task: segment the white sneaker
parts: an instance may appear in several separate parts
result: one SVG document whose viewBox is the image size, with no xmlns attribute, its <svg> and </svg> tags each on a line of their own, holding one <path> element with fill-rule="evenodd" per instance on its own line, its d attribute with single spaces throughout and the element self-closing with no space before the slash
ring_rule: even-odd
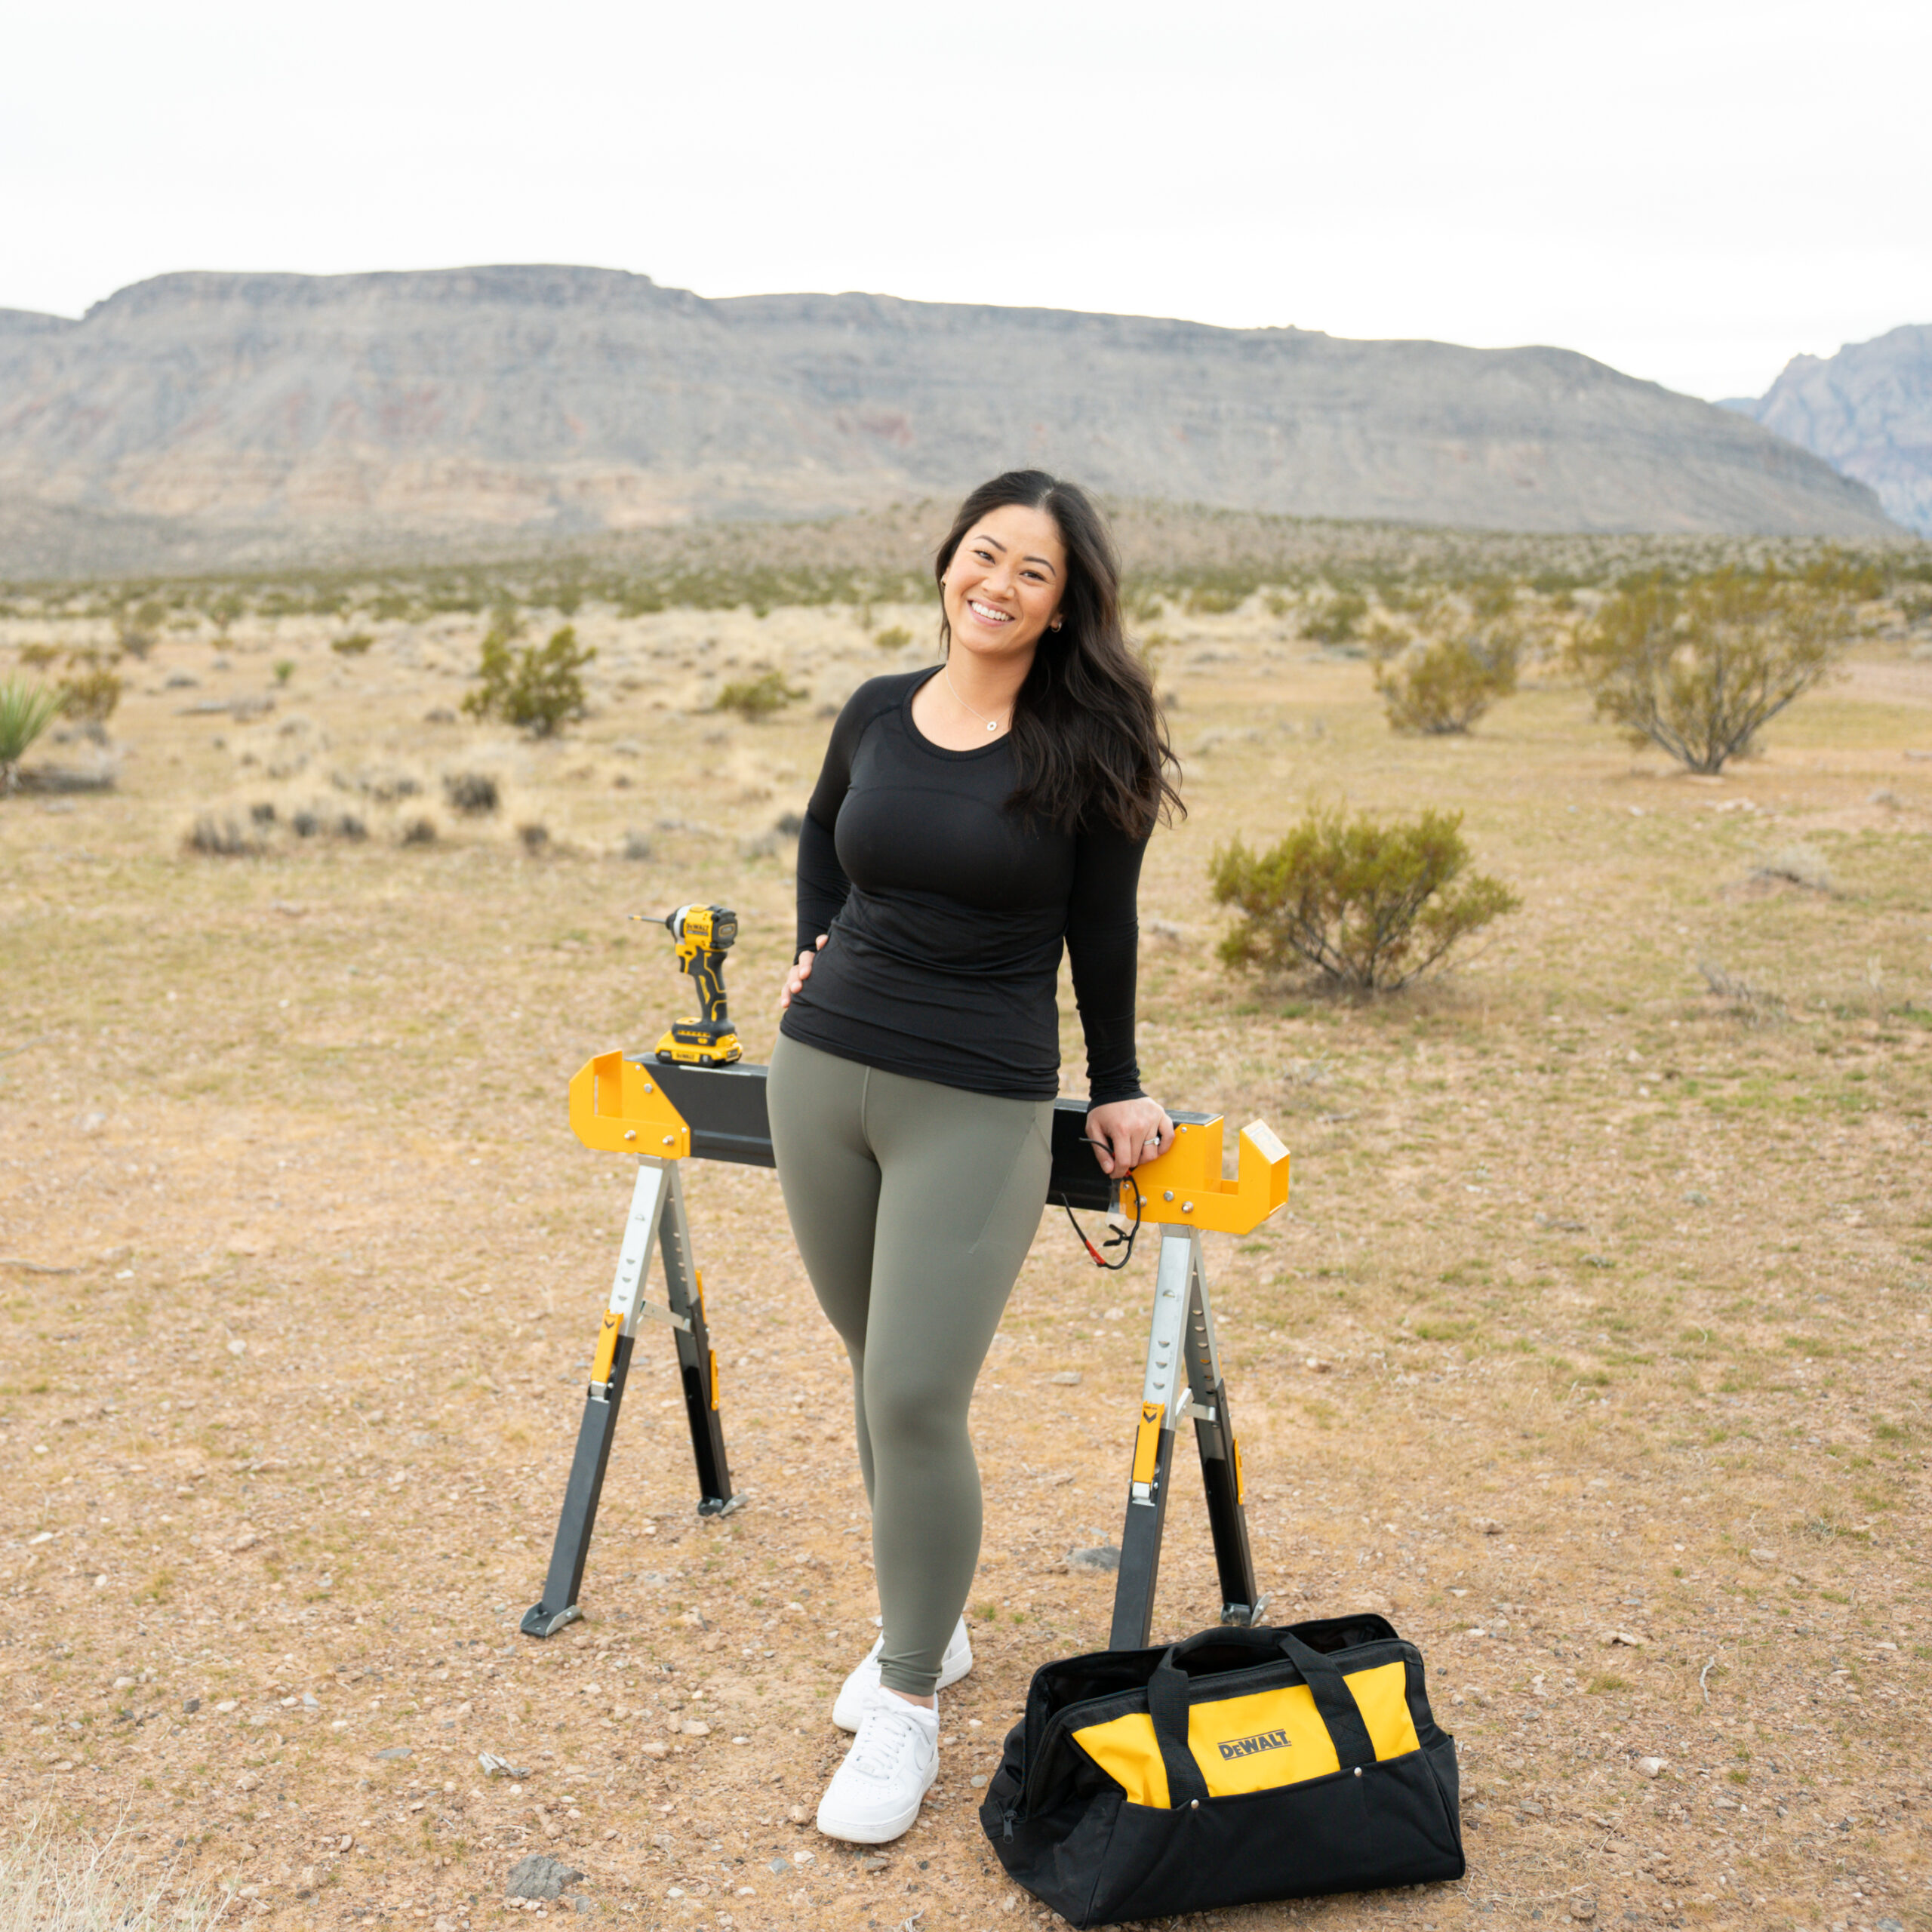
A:
<svg viewBox="0 0 1932 1932">
<path fill-rule="evenodd" d="M 818 1804 L 817 1829 L 828 1837 L 857 1844 L 882 1844 L 897 1838 L 909 1829 L 937 1776 L 938 1716 L 937 1710 L 913 1705 L 889 1690 L 875 1687 L 865 1704 L 855 1739 Z"/>
<path fill-rule="evenodd" d="M 857 1730 L 869 1694 L 881 1685 L 883 1635 L 848 1676 L 835 1700 L 832 1718 L 835 1727 L 851 1732 Z M 944 1651 L 935 1689 L 945 1690 L 964 1677 L 972 1669 L 974 1657 L 962 1613 Z"/>
</svg>

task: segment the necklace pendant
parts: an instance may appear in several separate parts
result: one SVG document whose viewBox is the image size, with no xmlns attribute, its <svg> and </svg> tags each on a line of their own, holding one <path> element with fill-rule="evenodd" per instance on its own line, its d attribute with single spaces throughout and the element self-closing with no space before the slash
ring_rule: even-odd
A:
<svg viewBox="0 0 1932 1932">
<path fill-rule="evenodd" d="M 997 721 L 989 721 L 986 724 L 985 728 L 989 734 L 995 734 L 998 729 Z"/>
</svg>

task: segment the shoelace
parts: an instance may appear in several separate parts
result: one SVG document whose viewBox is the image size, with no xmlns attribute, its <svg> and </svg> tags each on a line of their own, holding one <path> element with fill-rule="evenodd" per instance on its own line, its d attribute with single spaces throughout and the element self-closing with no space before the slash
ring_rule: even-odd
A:
<svg viewBox="0 0 1932 1932">
<path fill-rule="evenodd" d="M 920 1727 L 907 1706 L 903 1713 L 891 1709 L 882 1701 L 868 1709 L 854 1743 L 851 1760 L 854 1769 L 865 1777 L 881 1780 L 889 1778 L 909 1744 L 913 1742 Z"/>
</svg>

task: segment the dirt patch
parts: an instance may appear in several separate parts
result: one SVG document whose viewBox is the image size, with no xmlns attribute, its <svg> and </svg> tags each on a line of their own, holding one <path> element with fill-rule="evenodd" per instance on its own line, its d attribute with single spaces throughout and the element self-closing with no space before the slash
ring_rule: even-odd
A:
<svg viewBox="0 0 1932 1932">
<path fill-rule="evenodd" d="M 654 1035 L 684 999 L 663 937 L 624 917 L 702 897 L 740 911 L 730 978 L 750 1057 L 765 1057 L 791 926 L 790 840 L 767 835 L 808 792 L 832 704 L 878 664 L 866 633 L 838 611 L 617 614 L 577 615 L 604 681 L 583 730 L 543 746 L 454 721 L 480 621 L 388 627 L 363 657 L 331 655 L 326 625 L 161 645 L 115 724 L 130 753 L 115 794 L 0 805 L 0 1790 L 75 1827 L 123 1820 L 141 1859 L 290 1924 L 471 1924 L 502 1913 L 512 1869 L 535 1853 L 583 1873 L 543 1907 L 651 1926 L 993 1926 L 1014 1899 L 978 1832 L 978 1792 L 1038 1662 L 1104 1642 L 1111 1578 L 1065 1559 L 1118 1535 L 1152 1270 L 1102 1277 L 1051 1219 L 1023 1275 L 976 1406 L 988 1509 L 971 1677 L 945 1697 L 941 1780 L 919 1828 L 876 1861 L 817 1838 L 805 1820 L 843 1746 L 828 1708 L 875 1614 L 841 1360 L 792 1254 L 771 1175 L 697 1165 L 689 1188 L 742 1512 L 700 1521 L 669 1348 L 643 1336 L 583 1592 L 587 1623 L 540 1645 L 515 1634 L 540 1587 L 629 1187 L 623 1161 L 580 1149 L 565 1125 L 565 1083 L 589 1054 Z M 1781 719 L 1768 755 L 1705 786 L 1629 756 L 1566 689 L 1526 690 L 1466 743 L 1392 739 L 1360 664 L 1311 657 L 1238 612 L 1184 626 L 1213 660 L 1174 675 L 1189 747 L 1189 820 L 1155 841 L 1143 891 L 1143 1063 L 1164 1098 L 1272 1121 L 1296 1158 L 1291 1208 L 1251 1239 L 1208 1244 L 1262 1580 L 1281 1618 L 1383 1604 L 1427 1655 L 1437 1710 L 1463 1744 L 1471 1875 L 1460 1886 L 1217 1915 L 1238 1925 L 1543 1924 L 1924 1924 L 1926 1400 L 1932 767 L 1902 758 L 1912 723 L 1835 687 Z M 1217 841 L 1275 837 L 1312 795 L 1388 808 L 1454 804 L 1479 856 L 1526 900 L 1466 971 L 1401 1001 L 1353 1006 L 1223 976 L 1205 872 Z M 1180 1637 L 1218 1606 L 1203 1510 L 1184 1481 L 1171 1519 L 1157 1627 Z M 700 710 L 710 679 L 764 662 L 813 695 L 773 723 L 746 727 Z M 1730 889 L 1801 835 L 1830 865 L 1830 894 Z M 206 811 L 258 828 L 257 857 L 194 853 L 182 835 Z M 1746 1025 L 1706 987 L 1700 959 L 1777 998 L 1775 1023 Z M 271 713 L 198 708 L 268 690 L 270 657 L 296 664 Z M 484 773 L 496 811 L 450 810 L 445 778 Z"/>
</svg>

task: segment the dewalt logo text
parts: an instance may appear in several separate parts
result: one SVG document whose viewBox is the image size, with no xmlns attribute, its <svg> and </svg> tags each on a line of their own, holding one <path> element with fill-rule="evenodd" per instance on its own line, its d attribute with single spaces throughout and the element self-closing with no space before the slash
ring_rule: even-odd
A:
<svg viewBox="0 0 1932 1932">
<path fill-rule="evenodd" d="M 1266 1751 L 1290 1748 L 1290 1741 L 1284 1730 L 1278 1730 L 1220 1743 L 1218 1748 L 1223 1761 L 1235 1760 Z"/>
</svg>

